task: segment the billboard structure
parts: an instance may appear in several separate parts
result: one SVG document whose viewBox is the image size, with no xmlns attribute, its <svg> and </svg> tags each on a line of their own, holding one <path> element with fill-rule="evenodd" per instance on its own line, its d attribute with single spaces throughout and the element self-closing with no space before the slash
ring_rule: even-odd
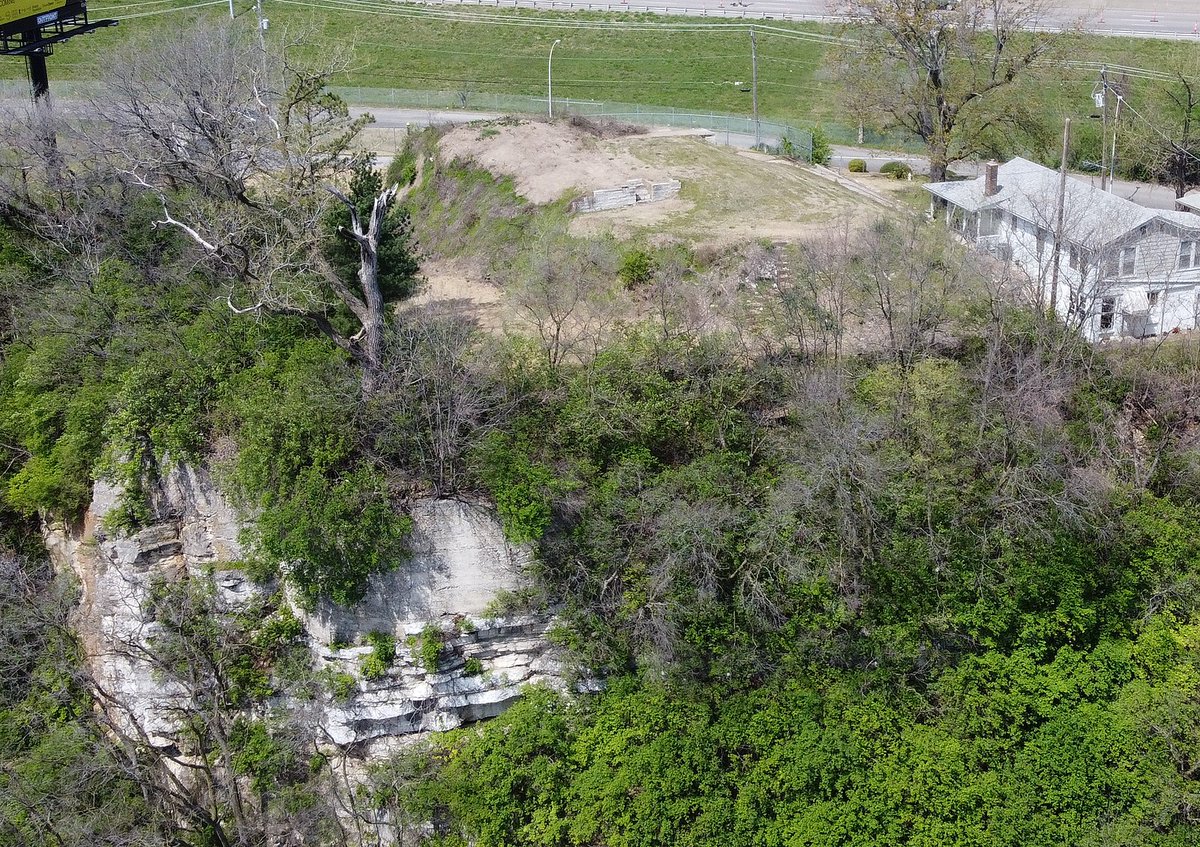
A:
<svg viewBox="0 0 1200 847">
<path fill-rule="evenodd" d="M 102 27 L 116 26 L 117 20 L 88 21 L 86 0 L 11 0 L 0 0 L 0 55 L 22 56 L 26 58 L 33 95 L 35 99 L 48 94 L 49 84 L 46 59 L 53 51 L 53 45 Z"/>
</svg>

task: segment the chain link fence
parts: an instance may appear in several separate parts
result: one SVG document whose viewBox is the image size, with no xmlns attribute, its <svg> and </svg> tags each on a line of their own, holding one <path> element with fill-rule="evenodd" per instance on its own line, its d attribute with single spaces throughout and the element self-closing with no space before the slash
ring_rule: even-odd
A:
<svg viewBox="0 0 1200 847">
<path fill-rule="evenodd" d="M 554 113 L 558 115 L 574 114 L 594 118 L 606 118 L 641 126 L 708 129 L 718 136 L 724 136 L 727 143 L 739 142 L 744 146 L 760 144 L 770 148 L 786 147 L 796 157 L 812 160 L 812 135 L 810 131 L 781 123 L 763 120 L 756 122 L 751 118 L 716 112 L 700 112 L 661 106 L 555 97 L 553 101 Z M 333 89 L 349 103 L 370 108 L 411 108 L 432 111 L 436 110 L 525 115 L 545 115 L 549 111 L 546 97 L 500 94 L 485 92 L 338 87 Z"/>
<path fill-rule="evenodd" d="M 757 145 L 810 161 L 812 156 L 812 135 L 810 131 L 777 122 L 761 120 L 756 123 L 752 118 L 716 112 L 700 112 L 671 107 L 555 97 L 553 102 L 555 115 L 575 114 L 595 118 L 606 118 L 640 126 L 707 129 L 725 143 L 747 147 Z M 370 108 L 391 108 L 490 114 L 545 115 L 548 111 L 546 97 L 501 94 L 485 92 L 421 90 L 393 88 L 333 87 L 334 91 L 352 105 Z M 52 95 L 68 100 L 85 99 L 95 92 L 95 84 L 86 82 L 55 81 Z M 25 80 L 0 80 L 0 99 L 21 100 L 29 97 L 29 86 Z M 427 120 L 437 120 L 437 115 L 430 115 Z"/>
</svg>

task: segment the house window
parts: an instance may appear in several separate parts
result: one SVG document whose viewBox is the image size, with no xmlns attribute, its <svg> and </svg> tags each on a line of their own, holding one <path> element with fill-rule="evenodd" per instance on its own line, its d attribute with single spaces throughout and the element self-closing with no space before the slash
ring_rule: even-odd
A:
<svg viewBox="0 0 1200 847">
<path fill-rule="evenodd" d="M 1136 260 L 1136 247 L 1128 247 L 1122 249 L 1121 254 L 1120 271 L 1121 275 L 1126 276 L 1131 275 L 1135 272 Z"/>
<path fill-rule="evenodd" d="M 979 237 L 985 237 L 998 235 L 1003 216 L 1003 213 L 996 210 L 985 210 L 980 214 L 979 225 Z"/>
<path fill-rule="evenodd" d="M 1069 264 L 1071 268 L 1080 271 L 1081 274 L 1086 276 L 1088 268 L 1088 254 L 1086 250 L 1075 245 L 1071 245 L 1069 253 Z"/>
<path fill-rule="evenodd" d="M 1150 290 L 1147 295 L 1147 302 L 1149 307 L 1153 308 L 1158 305 L 1160 292 L 1156 290 Z"/>
<path fill-rule="evenodd" d="M 1178 269 L 1185 269 L 1200 266 L 1200 242 L 1194 241 L 1181 241 L 1178 256 Z"/>
<path fill-rule="evenodd" d="M 1114 321 L 1116 302 L 1116 297 L 1106 297 L 1101 299 L 1100 320 L 1100 329 L 1105 330 L 1112 329 Z"/>
</svg>

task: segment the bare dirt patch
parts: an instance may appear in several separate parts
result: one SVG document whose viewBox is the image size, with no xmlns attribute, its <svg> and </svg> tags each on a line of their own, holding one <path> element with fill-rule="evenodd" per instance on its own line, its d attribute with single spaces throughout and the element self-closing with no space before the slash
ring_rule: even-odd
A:
<svg viewBox="0 0 1200 847">
<path fill-rule="evenodd" d="M 501 330 L 511 312 L 499 287 L 485 277 L 483 270 L 473 261 L 447 259 L 428 259 L 422 262 L 422 273 L 427 281 L 420 293 L 403 304 L 400 309 L 418 308 L 434 304 L 476 321 L 482 329 Z"/>
<path fill-rule="evenodd" d="M 804 241 L 819 245 L 854 238 L 854 232 L 878 219 L 906 214 L 902 202 L 821 175 L 813 169 L 774 157 L 722 147 L 692 133 L 665 132 L 604 138 L 568 124 L 499 122 L 454 128 L 439 141 L 442 159 L 467 158 L 490 172 L 510 176 L 529 201 L 555 201 L 565 193 L 619 185 L 627 179 L 680 179 L 681 196 L 664 201 L 569 217 L 569 231 L 576 236 L 614 237 L 623 251 L 630 243 L 657 246 L 681 243 L 710 258 L 700 261 L 700 271 L 681 274 L 667 289 L 649 286 L 630 292 L 618 284 L 587 306 L 614 327 L 641 320 L 670 322 L 699 332 L 722 331 L 735 324 L 769 335 L 778 319 L 779 287 L 789 283 L 777 273 L 756 272 L 754 252 L 770 251 L 776 264 L 784 264 L 786 248 L 774 245 Z M 473 253 L 474 259 L 427 258 L 423 269 L 429 284 L 411 306 L 447 309 L 477 321 L 486 331 L 534 333 L 539 325 L 530 317 L 539 304 L 523 301 L 519 285 L 508 290 L 489 276 L 495 250 Z M 593 344 L 608 330 L 589 327 L 583 331 Z M 865 330 L 847 326 L 844 345 L 854 344 L 849 335 Z M 554 227 L 563 224 L 554 212 Z"/>
<path fill-rule="evenodd" d="M 755 239 L 793 241 L 819 234 L 832 222 L 849 217 L 866 223 L 892 210 L 818 176 L 800 165 L 766 155 L 722 147 L 699 138 L 639 136 L 624 141 L 628 154 L 683 181 L 679 200 L 577 216 L 570 225 L 573 235 L 610 234 L 619 239 L 677 240 L 720 248 Z"/>
<path fill-rule="evenodd" d="M 449 131 L 438 143 L 445 161 L 457 158 L 470 159 L 495 174 L 512 177 L 518 193 L 530 201 L 539 204 L 552 202 L 568 194 L 619 186 L 630 180 L 663 181 L 672 175 L 631 155 L 624 149 L 629 140 L 604 140 L 582 128 L 568 124 L 521 120 L 459 126 Z"/>
</svg>

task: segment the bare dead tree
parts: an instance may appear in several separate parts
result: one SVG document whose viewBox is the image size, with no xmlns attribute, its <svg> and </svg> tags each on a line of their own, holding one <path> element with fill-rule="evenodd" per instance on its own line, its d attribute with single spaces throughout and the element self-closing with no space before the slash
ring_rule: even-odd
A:
<svg viewBox="0 0 1200 847">
<path fill-rule="evenodd" d="M 571 238 L 565 231 L 564 221 L 548 220 L 532 237 L 527 258 L 509 273 L 509 290 L 521 314 L 536 332 L 551 367 L 558 367 L 567 357 L 597 350 L 613 317 L 612 307 L 616 294 L 616 253 L 611 245 L 603 241 Z"/>
<path fill-rule="evenodd" d="M 498 373 L 502 360 L 498 341 L 482 333 L 470 319 L 434 308 L 410 308 L 387 346 L 377 389 L 364 412 L 364 423 L 376 451 L 419 471 L 441 496 L 450 495 L 462 489 L 466 457 L 472 447 L 507 420 L 517 401 L 504 387 Z"/>
<path fill-rule="evenodd" d="M 886 329 L 889 346 L 894 357 L 901 362 L 910 361 L 914 355 L 933 346 L 949 325 L 953 304 L 973 281 L 970 264 L 943 239 L 932 237 L 915 220 L 896 225 L 880 222 L 865 234 L 864 258 L 860 275 L 863 294 L 871 306 L 871 311 L 881 319 Z"/>
<path fill-rule="evenodd" d="M 157 197 L 163 213 L 155 225 L 177 229 L 198 247 L 210 267 L 228 282 L 227 305 L 239 314 L 284 313 L 308 320 L 362 366 L 364 391 L 370 393 L 380 363 L 386 319 L 379 277 L 379 241 L 389 209 L 401 199 L 396 185 L 381 190 L 364 216 L 343 193 L 353 166 L 353 144 L 369 117 L 351 119 L 345 103 L 325 90 L 333 68 L 310 69 L 290 63 L 287 50 L 264 56 L 242 30 L 226 23 L 201 24 L 170 37 L 135 46 L 129 55 L 115 62 L 93 107 L 108 132 L 97 134 L 99 151 L 125 180 Z M 351 224 L 340 232 L 358 246 L 359 262 L 356 284 L 348 284 L 329 264 L 321 247 L 329 235 L 326 221 L 338 204 L 349 208 Z M 343 308 L 357 321 L 357 332 L 342 333 L 334 316 Z"/>
</svg>

